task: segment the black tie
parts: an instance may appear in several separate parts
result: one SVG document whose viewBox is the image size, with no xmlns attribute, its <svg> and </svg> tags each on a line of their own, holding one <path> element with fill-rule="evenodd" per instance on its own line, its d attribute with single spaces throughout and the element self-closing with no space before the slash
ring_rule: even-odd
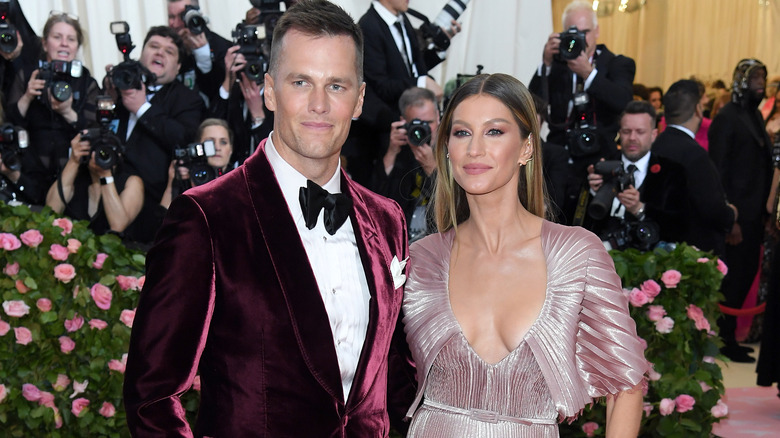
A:
<svg viewBox="0 0 780 438">
<path fill-rule="evenodd" d="M 402 57 L 405 62 L 406 67 L 409 74 L 412 75 L 411 64 L 411 60 L 410 60 L 404 36 L 404 33 L 402 23 L 399 21 L 395 21 L 394 25 L 400 34 L 401 36 L 402 48 L 403 52 L 402 53 Z"/>
<path fill-rule="evenodd" d="M 633 164 L 629 164 L 627 167 L 627 172 L 630 176 L 630 184 L 635 186 L 635 184 L 634 173 L 638 170 L 637 166 Z"/>
<path fill-rule="evenodd" d="M 315 227 L 320 210 L 324 208 L 324 225 L 327 231 L 330 235 L 334 235 L 338 229 L 342 226 L 348 217 L 352 206 L 352 200 L 346 195 L 342 193 L 335 194 L 331 194 L 311 180 L 307 180 L 307 187 L 300 187 L 299 199 L 307 228 L 312 229 Z"/>
</svg>

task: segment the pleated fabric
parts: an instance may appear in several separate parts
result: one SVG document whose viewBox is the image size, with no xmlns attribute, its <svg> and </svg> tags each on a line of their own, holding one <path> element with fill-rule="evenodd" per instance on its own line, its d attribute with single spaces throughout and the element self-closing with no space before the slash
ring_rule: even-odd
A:
<svg viewBox="0 0 780 438">
<path fill-rule="evenodd" d="M 649 367 L 633 321 L 628 312 L 628 300 L 623 292 L 611 258 L 595 235 L 579 227 L 568 227 L 545 221 L 542 227 L 542 248 L 546 258 L 548 280 L 545 301 L 540 314 L 518 347 L 497 364 L 486 364 L 469 346 L 452 312 L 448 295 L 449 263 L 454 231 L 429 236 L 413 244 L 410 250 L 410 271 L 404 298 L 404 322 L 408 341 L 417 367 L 419 390 L 408 415 L 414 417 L 409 436 L 543 437 L 558 436 L 557 426 L 544 423 L 575 417 L 595 398 L 630 389 L 642 382 Z M 496 421 L 496 417 L 455 413 L 459 410 L 487 411 L 499 415 L 530 420 L 530 424 L 516 421 Z"/>
</svg>

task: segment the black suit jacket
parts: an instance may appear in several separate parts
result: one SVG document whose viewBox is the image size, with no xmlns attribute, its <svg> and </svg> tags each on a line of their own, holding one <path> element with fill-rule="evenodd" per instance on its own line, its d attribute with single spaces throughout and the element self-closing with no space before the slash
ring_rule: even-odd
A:
<svg viewBox="0 0 780 438">
<path fill-rule="evenodd" d="M 772 176 L 771 159 L 771 144 L 764 128 L 764 123 L 759 111 L 755 108 L 748 110 L 730 101 L 718 112 L 709 129 L 709 155 L 719 172 L 727 198 L 737 207 L 739 224 L 759 222 L 764 214 Z"/>
<path fill-rule="evenodd" d="M 207 74 L 197 68 L 195 58 L 190 52 L 184 57 L 180 71 L 179 79 L 184 80 L 183 76 L 190 72 L 194 71 L 195 75 L 195 89 L 203 94 L 208 98 L 210 102 L 219 97 L 219 87 L 221 86 L 225 76 L 225 66 L 224 61 L 227 50 L 232 46 L 232 43 L 214 32 L 207 28 L 204 32 L 210 48 L 210 54 L 212 62 L 212 68 Z"/>
<path fill-rule="evenodd" d="M 725 236 L 734 224 L 734 211 L 727 206 L 728 202 L 719 175 L 707 153 L 697 142 L 686 133 L 673 127 L 668 127 L 657 138 L 652 146 L 653 154 L 665 157 L 682 165 L 685 169 L 687 189 L 687 196 L 691 209 L 686 221 L 688 231 L 682 240 L 704 251 L 712 251 L 717 255 L 723 255 L 725 248 Z"/>
<path fill-rule="evenodd" d="M 598 156 L 591 158 L 587 164 L 597 161 L 597 157 L 610 157 L 615 155 L 616 151 L 615 137 L 619 128 L 619 118 L 626 105 L 634 98 L 632 88 L 636 67 L 634 61 L 630 58 L 612 53 L 603 45 L 598 45 L 595 60 L 597 74 L 587 90 L 596 115 L 596 125 L 601 146 L 601 150 Z M 572 84 L 573 73 L 565 63 L 554 62 L 546 79 L 547 85 L 545 88 L 543 78 L 537 73 L 533 76 L 528 90 L 548 100 L 550 107 L 550 132 L 546 140 L 566 146 L 567 115 L 569 102 L 573 99 Z"/>
<path fill-rule="evenodd" d="M 689 211 L 686 189 L 685 171 L 682 165 L 651 152 L 647 174 L 639 189 L 640 199 L 645 205 L 646 220 L 657 222 L 660 229 L 660 240 L 668 242 L 682 242 L 686 232 L 685 219 Z M 608 215 L 605 219 L 593 222 L 588 228 L 604 239 L 605 234 L 619 227 L 619 219 Z M 636 217 L 626 211 L 625 218 L 630 221 L 637 221 Z"/>
<path fill-rule="evenodd" d="M 211 100 L 210 107 L 211 117 L 226 120 L 234 136 L 233 143 L 233 155 L 232 159 L 241 163 L 255 151 L 259 143 L 268 136 L 273 128 L 274 113 L 263 106 L 265 121 L 253 129 L 251 120 L 247 121 L 243 111 L 244 99 L 239 83 L 235 83 L 230 91 L 228 99 L 224 99 L 218 95 Z"/>
</svg>

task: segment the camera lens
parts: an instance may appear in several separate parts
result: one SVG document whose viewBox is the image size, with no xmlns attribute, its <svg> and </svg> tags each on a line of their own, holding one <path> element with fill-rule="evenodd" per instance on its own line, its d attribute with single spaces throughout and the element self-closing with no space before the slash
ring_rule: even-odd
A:
<svg viewBox="0 0 780 438">
<path fill-rule="evenodd" d="M 116 164 L 117 160 L 117 156 L 113 148 L 109 145 L 98 145 L 94 147 L 95 153 L 95 163 L 100 167 L 104 169 L 110 169 Z"/>
<path fill-rule="evenodd" d="M 56 81 L 51 84 L 51 94 L 54 98 L 60 102 L 63 102 L 69 99 L 72 95 L 72 91 L 70 86 L 67 82 L 63 81 Z"/>
<path fill-rule="evenodd" d="M 193 184 L 197 186 L 204 184 L 214 179 L 215 179 L 216 175 L 213 169 L 209 166 L 205 164 L 200 163 L 196 163 L 191 166 L 190 171 L 190 178 Z"/>
<path fill-rule="evenodd" d="M 416 146 L 420 146 L 428 141 L 430 137 L 429 133 L 421 126 L 417 126 L 410 129 L 408 133 L 408 138 L 409 142 Z"/>
</svg>

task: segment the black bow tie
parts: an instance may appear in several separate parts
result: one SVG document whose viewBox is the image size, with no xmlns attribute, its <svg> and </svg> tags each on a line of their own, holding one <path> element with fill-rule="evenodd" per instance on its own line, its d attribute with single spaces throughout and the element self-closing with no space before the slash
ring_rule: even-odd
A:
<svg viewBox="0 0 780 438">
<path fill-rule="evenodd" d="M 311 180 L 307 180 L 307 187 L 300 187 L 299 199 L 307 228 L 312 229 L 315 227 L 320 210 L 324 208 L 324 224 L 327 232 L 332 236 L 341 227 L 349 216 L 350 211 L 352 207 L 352 200 L 346 195 L 342 193 L 335 194 L 331 194 Z"/>
</svg>

